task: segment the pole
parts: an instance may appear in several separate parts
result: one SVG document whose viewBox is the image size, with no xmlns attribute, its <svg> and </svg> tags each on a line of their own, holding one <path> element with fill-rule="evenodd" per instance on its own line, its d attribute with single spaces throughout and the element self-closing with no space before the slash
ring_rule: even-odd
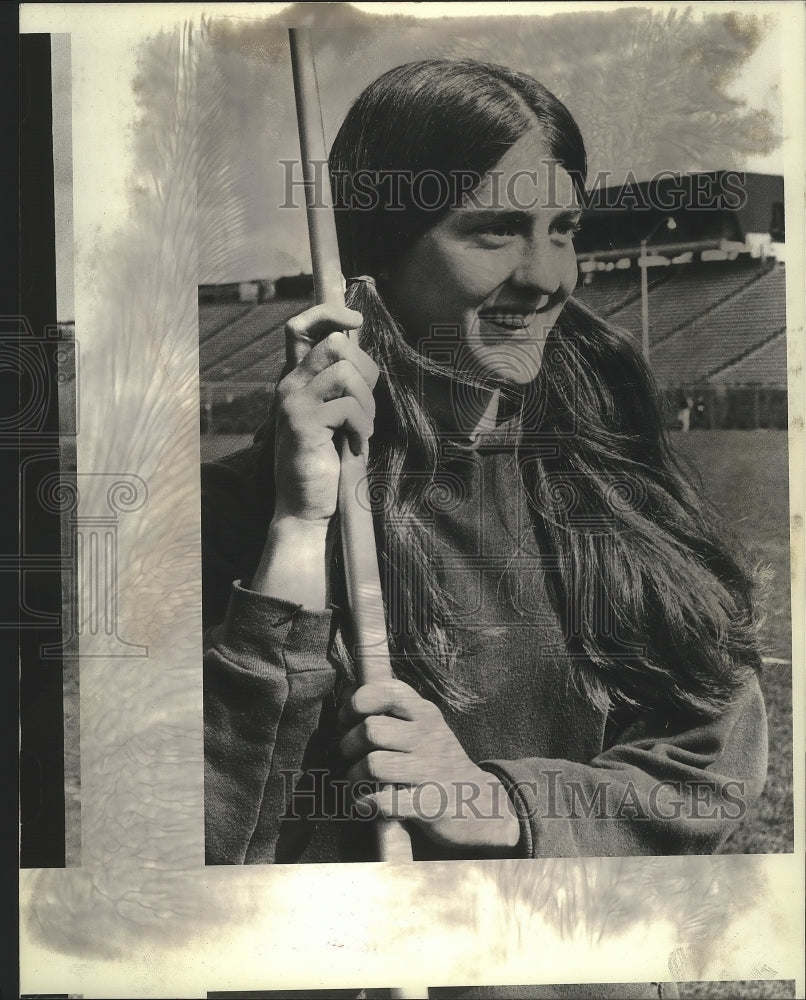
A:
<svg viewBox="0 0 806 1000">
<path fill-rule="evenodd" d="M 647 259 L 647 238 L 641 239 L 641 249 L 640 253 L 639 266 L 641 270 L 641 307 L 642 329 L 642 350 L 645 361 L 649 364 L 649 317 Z"/>
<path fill-rule="evenodd" d="M 309 33 L 306 29 L 289 29 L 290 46 L 305 193 L 316 303 L 344 304 L 344 294 L 331 191 L 327 169 L 327 155 L 315 67 Z"/>
<path fill-rule="evenodd" d="M 372 516 L 369 504 L 360 502 L 367 474 L 364 457 L 352 455 L 345 435 L 340 442 L 341 466 L 338 501 L 348 599 L 355 640 L 356 675 L 360 684 L 392 677 Z M 318 303 L 344 304 L 344 294 L 331 192 L 327 169 L 327 157 L 313 54 L 309 35 L 306 29 L 289 29 L 290 46 L 305 188 L 315 294 Z M 412 861 L 410 838 L 404 827 L 397 821 L 377 820 L 380 860 L 391 861 Z"/>
<path fill-rule="evenodd" d="M 359 492 L 367 474 L 365 458 L 353 455 L 344 434 L 339 444 L 341 462 L 338 502 L 348 600 L 355 639 L 356 674 L 359 684 L 392 677 L 372 517 L 369 505 L 359 502 Z M 289 36 L 303 172 L 315 294 L 318 303 L 344 304 L 344 289 L 333 210 L 318 86 L 309 33 L 304 29 L 289 29 Z M 412 861 L 411 843 L 405 827 L 399 822 L 380 819 L 375 821 L 380 860 L 399 862 Z M 393 988 L 391 993 L 394 1000 L 415 1000 L 428 992 Z M 299 363 L 299 345 L 286 344 L 290 360 Z"/>
</svg>

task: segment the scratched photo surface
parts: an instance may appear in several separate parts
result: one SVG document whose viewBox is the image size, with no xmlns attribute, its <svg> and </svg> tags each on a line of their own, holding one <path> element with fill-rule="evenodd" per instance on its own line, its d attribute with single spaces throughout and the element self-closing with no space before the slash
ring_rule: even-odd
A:
<svg viewBox="0 0 806 1000">
<path fill-rule="evenodd" d="M 798 887 L 802 880 L 793 797 L 793 657 L 790 570 L 790 450 L 798 451 L 790 377 L 803 348 L 796 340 L 800 234 L 784 211 L 792 196 L 783 62 L 792 11 L 774 4 L 765 15 L 666 6 L 590 11 L 539 9 L 521 16 L 418 18 L 411 12 L 383 16 L 338 5 L 273 10 L 272 5 L 97 13 L 34 5 L 22 30 L 50 32 L 53 128 L 60 433 L 59 472 L 40 492 L 61 523 L 62 595 L 63 821 L 53 829 L 64 859 L 30 849 L 21 874 L 21 990 L 94 996 L 278 996 L 282 995 L 383 996 L 402 987 L 417 996 L 595 996 L 565 984 L 607 984 L 612 996 L 794 996 L 802 962 Z M 205 546 L 201 492 L 212 476 L 266 459 L 259 441 L 286 358 L 285 323 L 314 302 L 287 34 L 289 25 L 311 28 L 328 147 L 356 96 L 389 68 L 419 59 L 480 59 L 534 75 L 568 106 L 586 142 L 589 188 L 618 193 L 584 208 L 576 245 L 575 298 L 647 348 L 673 448 L 690 462 L 692 482 L 713 504 L 759 580 L 761 686 L 769 731 L 766 783 L 726 840 L 706 849 L 616 849 L 604 832 L 600 848 L 573 840 L 527 859 L 485 860 L 460 851 L 423 864 L 338 864 L 326 849 L 250 858 L 214 857 L 206 850 L 202 662 L 204 629 L 219 625 L 221 572 L 253 573 L 259 552 L 244 552 L 266 527 L 250 508 L 224 507 L 226 562 L 215 545 Z M 692 211 L 695 185 L 739 197 L 726 211 Z M 460 494 L 446 481 L 434 499 L 438 516 L 450 515 Z M 243 815 L 217 818 L 237 838 Z M 555 489 L 552 500 L 568 511 L 569 494 Z M 245 767 L 255 748 L 239 747 Z"/>
</svg>

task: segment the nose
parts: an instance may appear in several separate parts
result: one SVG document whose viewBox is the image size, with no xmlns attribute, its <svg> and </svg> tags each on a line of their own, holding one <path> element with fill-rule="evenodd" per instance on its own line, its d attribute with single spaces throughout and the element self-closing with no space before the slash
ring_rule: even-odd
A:
<svg viewBox="0 0 806 1000">
<path fill-rule="evenodd" d="M 569 268 L 567 249 L 554 246 L 550 239 L 534 237 L 523 241 L 519 257 L 511 275 L 510 281 L 514 286 L 541 294 L 552 295 L 558 291 Z"/>
</svg>

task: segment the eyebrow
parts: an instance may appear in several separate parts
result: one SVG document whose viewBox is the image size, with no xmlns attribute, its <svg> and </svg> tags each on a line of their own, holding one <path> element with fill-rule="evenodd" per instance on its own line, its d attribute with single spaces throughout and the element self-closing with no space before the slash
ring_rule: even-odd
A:
<svg viewBox="0 0 806 1000">
<path fill-rule="evenodd" d="M 477 209 L 471 206 L 463 206 L 460 210 L 461 216 L 474 224 L 484 224 L 490 222 L 503 223 L 521 223 L 529 219 L 529 214 L 526 210 L 508 209 Z M 568 208 L 558 210 L 551 223 L 573 223 L 580 222 L 583 214 L 582 208 Z"/>
</svg>

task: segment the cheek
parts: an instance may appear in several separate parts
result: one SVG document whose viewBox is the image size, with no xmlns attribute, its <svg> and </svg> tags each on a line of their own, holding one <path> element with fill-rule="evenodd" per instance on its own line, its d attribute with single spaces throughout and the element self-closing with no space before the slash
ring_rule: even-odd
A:
<svg viewBox="0 0 806 1000">
<path fill-rule="evenodd" d="M 441 309 L 454 312 L 468 308 L 482 299 L 488 293 L 489 275 L 474 257 L 472 253 L 464 252 L 460 249 L 452 248 L 448 251 L 440 247 L 434 247 L 430 253 L 424 255 L 420 272 L 420 289 L 430 301 L 438 305 Z"/>
<path fill-rule="evenodd" d="M 431 322 L 452 322 L 471 312 L 490 294 L 490 273 L 473 260 L 471 255 L 458 253 L 446 254 L 433 249 L 421 253 L 417 260 L 400 275 L 395 285 L 395 295 L 399 302 L 400 315 L 408 315 L 421 328 Z"/>
<path fill-rule="evenodd" d="M 392 272 L 390 286 L 396 298 L 411 309 L 424 304 L 438 301 L 444 294 L 444 286 L 451 283 L 450 272 L 443 255 L 439 251 L 426 237 L 418 244 L 399 268 Z"/>
</svg>

